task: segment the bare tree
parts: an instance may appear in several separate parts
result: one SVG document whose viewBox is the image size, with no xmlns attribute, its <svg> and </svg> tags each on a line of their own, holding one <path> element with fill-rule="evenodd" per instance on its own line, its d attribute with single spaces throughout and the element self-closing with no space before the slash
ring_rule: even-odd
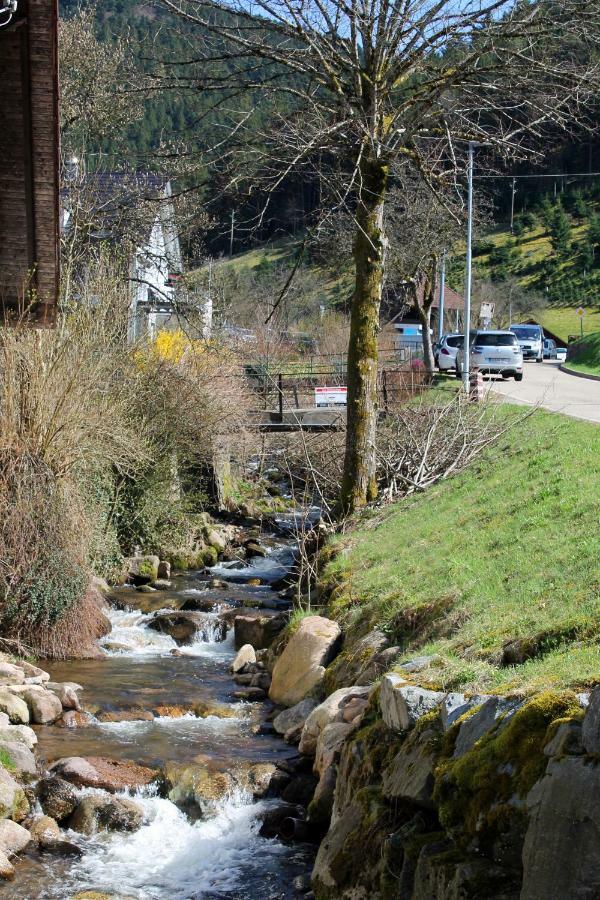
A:
<svg viewBox="0 0 600 900">
<path fill-rule="evenodd" d="M 409 163 L 434 194 L 464 171 L 464 142 L 478 141 L 512 157 L 527 154 L 549 125 L 567 128 L 595 89 L 596 69 L 586 62 L 598 34 L 598 7 L 583 0 L 517 2 L 506 0 L 260 0 L 163 0 L 164 6 L 198 27 L 188 67 L 179 60 L 170 70 L 165 84 L 176 89 L 217 90 L 232 119 L 228 136 L 222 132 L 212 149 L 222 163 L 238 162 L 232 183 L 238 184 L 247 172 L 261 173 L 269 196 L 289 177 L 313 168 L 328 173 L 329 196 L 334 207 L 351 209 L 355 224 L 353 251 L 355 272 L 348 359 L 348 424 L 341 501 L 344 510 L 356 509 L 376 496 L 375 466 L 377 347 L 380 302 L 385 263 L 384 210 L 393 164 L 400 159 Z M 286 111 L 274 116 L 268 133 L 258 133 L 252 125 L 252 110 L 238 101 L 243 91 L 266 92 L 273 101 L 287 99 Z"/>
</svg>

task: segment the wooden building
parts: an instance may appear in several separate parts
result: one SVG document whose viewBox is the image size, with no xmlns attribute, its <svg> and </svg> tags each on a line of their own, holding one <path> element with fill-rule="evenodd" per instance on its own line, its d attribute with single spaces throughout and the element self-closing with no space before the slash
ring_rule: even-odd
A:
<svg viewBox="0 0 600 900">
<path fill-rule="evenodd" d="M 6 323 L 26 315 L 32 324 L 49 325 L 53 323 L 58 299 L 59 281 L 59 134 L 58 101 L 58 0 L 17 0 L 15 11 L 8 0 L 0 0 L 0 315 Z"/>
</svg>

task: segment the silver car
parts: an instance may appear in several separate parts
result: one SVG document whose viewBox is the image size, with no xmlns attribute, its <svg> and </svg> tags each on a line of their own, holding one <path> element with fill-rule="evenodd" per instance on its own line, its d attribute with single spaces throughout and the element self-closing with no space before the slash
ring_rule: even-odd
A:
<svg viewBox="0 0 600 900">
<path fill-rule="evenodd" d="M 452 333 L 443 336 L 436 351 L 435 360 L 439 370 L 442 371 L 454 370 L 456 365 L 456 358 L 458 350 L 464 340 L 464 335 L 457 333 Z"/>
<path fill-rule="evenodd" d="M 470 332 L 470 361 L 471 369 L 479 369 L 482 373 L 495 374 L 500 374 L 503 378 L 514 377 L 515 381 L 521 381 L 523 377 L 523 355 L 516 335 L 511 331 L 484 331 L 479 330 Z M 464 347 L 460 346 L 456 359 L 456 377 L 462 377 L 464 362 Z"/>
<path fill-rule="evenodd" d="M 544 335 L 543 330 L 539 325 L 523 324 L 510 325 L 510 329 L 516 336 L 525 359 L 535 359 L 536 363 L 542 363 L 544 356 Z"/>
</svg>

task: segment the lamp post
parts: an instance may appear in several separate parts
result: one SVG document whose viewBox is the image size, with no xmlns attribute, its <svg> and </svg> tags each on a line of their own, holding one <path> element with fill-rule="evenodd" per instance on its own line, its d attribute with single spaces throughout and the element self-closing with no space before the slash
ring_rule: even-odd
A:
<svg viewBox="0 0 600 900">
<path fill-rule="evenodd" d="M 441 342 L 443 334 L 444 308 L 445 294 L 445 282 L 446 260 L 445 250 L 442 254 L 440 278 L 439 307 L 438 332 L 438 342 Z"/>
<path fill-rule="evenodd" d="M 470 348 L 469 344 L 470 330 L 472 279 L 472 242 L 473 220 L 473 170 L 475 142 L 470 141 L 468 152 L 468 214 L 466 260 L 466 279 L 464 313 L 464 339 L 463 362 L 463 384 L 464 390 L 468 395 L 469 389 L 470 361 Z"/>
</svg>

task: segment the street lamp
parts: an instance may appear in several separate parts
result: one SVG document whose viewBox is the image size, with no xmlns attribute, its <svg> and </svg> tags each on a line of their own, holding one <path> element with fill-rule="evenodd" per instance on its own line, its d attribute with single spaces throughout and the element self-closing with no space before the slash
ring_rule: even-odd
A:
<svg viewBox="0 0 600 900">
<path fill-rule="evenodd" d="M 464 339 L 463 362 L 463 385 L 465 392 L 469 393 L 470 361 L 470 347 L 469 343 L 470 331 L 472 280 L 472 243 L 473 221 L 473 171 L 475 142 L 470 141 L 468 151 L 468 214 L 466 260 L 466 279 L 464 313 Z"/>
</svg>

